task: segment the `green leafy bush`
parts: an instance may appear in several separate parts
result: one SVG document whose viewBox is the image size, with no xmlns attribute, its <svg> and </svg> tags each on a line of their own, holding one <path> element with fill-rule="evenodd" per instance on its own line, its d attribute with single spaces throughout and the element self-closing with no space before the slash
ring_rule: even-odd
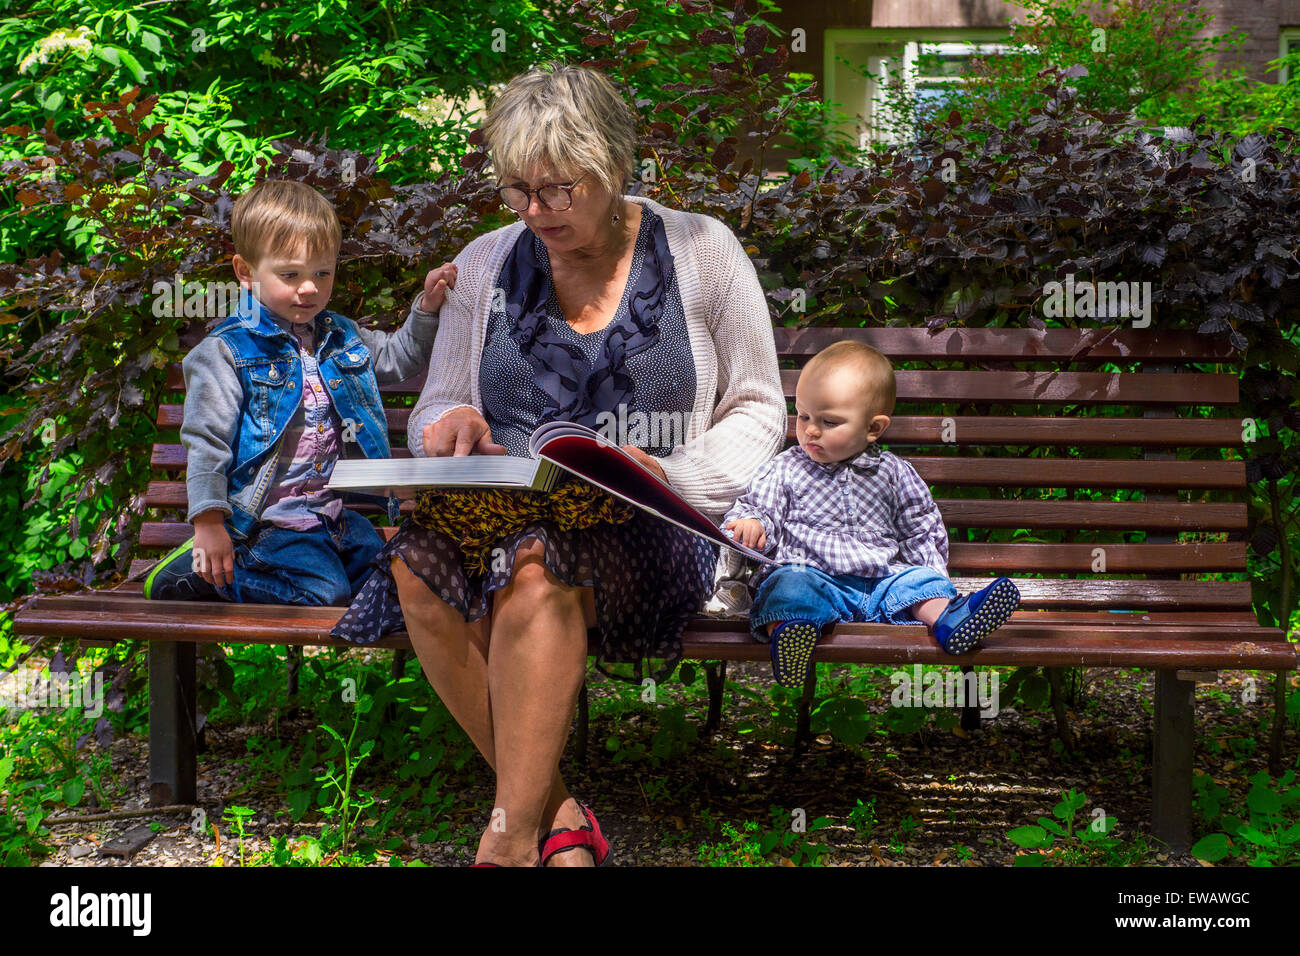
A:
<svg viewBox="0 0 1300 956">
<path fill-rule="evenodd" d="M 1246 816 L 1224 811 L 1228 790 L 1216 783 L 1209 775 L 1198 772 L 1194 779 L 1195 800 L 1198 811 L 1209 827 L 1218 829 L 1197 840 L 1191 851 L 1193 856 L 1215 864 L 1229 858 L 1255 866 L 1296 865 L 1300 860 L 1300 786 L 1295 786 L 1296 772 L 1288 769 L 1276 782 L 1263 770 L 1250 778 L 1251 787 L 1246 797 Z"/>
</svg>

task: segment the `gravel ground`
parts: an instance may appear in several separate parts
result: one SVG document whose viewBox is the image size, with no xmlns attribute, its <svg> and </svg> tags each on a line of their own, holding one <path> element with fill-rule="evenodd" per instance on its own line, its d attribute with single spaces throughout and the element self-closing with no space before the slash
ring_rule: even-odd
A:
<svg viewBox="0 0 1300 956">
<path fill-rule="evenodd" d="M 607 682 L 592 683 L 591 757 L 584 767 L 566 754 L 569 788 L 596 811 L 620 866 L 699 866 L 702 846 L 719 844 L 721 820 L 741 830 L 749 820 L 771 831 L 773 804 L 792 818 L 801 809 L 809 822 L 828 816 L 833 825 L 802 837 L 829 847 L 819 861 L 827 866 L 1007 866 L 1020 850 L 1005 837 L 1008 830 L 1050 815 L 1065 788 L 1087 793 L 1086 815 L 1098 807 L 1119 820 L 1114 834 L 1132 849 L 1149 833 L 1151 672 L 1088 670 L 1081 707 L 1070 718 L 1079 743 L 1073 757 L 1056 753 L 1050 712 L 1019 713 L 1007 707 L 972 734 L 957 730 L 871 736 L 861 748 L 850 748 L 822 735 L 805 754 L 736 730 L 737 698 L 730 692 L 721 730 L 689 744 L 687 753 L 657 766 L 614 761 L 603 745 L 609 734 L 648 741 L 655 717 L 603 712 L 598 699 L 615 693 Z M 57 850 L 42 866 L 239 866 L 239 847 L 227 824 L 220 823 L 220 838 L 197 835 L 186 812 L 123 820 L 52 825 Z M 270 734 L 270 726 L 210 727 L 199 760 L 198 803 L 212 822 L 228 803 L 250 807 L 257 812 L 246 824 L 244 856 L 270 849 L 272 838 L 320 836 L 320 818 L 290 823 L 282 792 L 266 780 L 250 786 L 241 763 L 249 736 Z M 1251 775 L 1266 766 L 1267 743 L 1260 721 L 1271 716 L 1271 684 L 1260 683 L 1259 702 L 1238 706 L 1243 674 L 1222 671 L 1217 685 L 1201 685 L 1197 692 L 1195 765 L 1242 800 Z M 460 789 L 450 814 L 457 838 L 438 844 L 407 843 L 392 853 L 404 863 L 466 865 L 491 810 L 492 793 L 488 768 L 478 758 L 448 779 Z M 112 743 L 114 775 L 127 789 L 111 809 L 142 808 L 147 800 L 147 740 L 135 736 Z M 99 855 L 98 846 L 154 818 L 166 828 L 128 861 Z M 729 680 L 765 694 L 770 682 L 769 667 L 757 664 L 732 665 Z M 1204 866 L 1186 854 L 1165 854 L 1154 844 L 1131 861 L 1137 865 Z M 851 827 L 849 816 L 859 802 L 874 800 L 874 825 Z M 314 720 L 279 721 L 279 733 L 288 740 L 312 729 Z M 792 866 L 789 849 L 772 852 L 764 862 Z M 1295 759 L 1295 733 L 1286 736 L 1287 766 Z M 387 853 L 371 865 L 391 865 Z"/>
</svg>

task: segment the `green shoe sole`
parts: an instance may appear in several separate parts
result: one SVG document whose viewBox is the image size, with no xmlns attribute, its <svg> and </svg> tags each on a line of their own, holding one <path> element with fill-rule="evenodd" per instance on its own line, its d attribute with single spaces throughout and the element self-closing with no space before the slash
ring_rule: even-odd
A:
<svg viewBox="0 0 1300 956">
<path fill-rule="evenodd" d="M 145 599 L 152 599 L 152 590 L 155 579 L 158 574 L 179 556 L 187 552 L 192 552 L 195 538 L 191 538 L 160 560 L 151 570 L 145 580 L 143 592 Z"/>
</svg>

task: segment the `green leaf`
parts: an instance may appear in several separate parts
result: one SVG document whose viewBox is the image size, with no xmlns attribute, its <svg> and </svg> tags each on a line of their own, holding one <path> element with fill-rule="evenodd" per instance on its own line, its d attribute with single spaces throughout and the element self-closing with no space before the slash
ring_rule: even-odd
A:
<svg viewBox="0 0 1300 956">
<path fill-rule="evenodd" d="M 93 52 L 101 59 L 116 68 L 120 68 L 122 64 L 118 49 L 114 47 L 101 45 L 93 45 Z"/>
<path fill-rule="evenodd" d="M 1040 673 L 1032 676 L 1025 680 L 1021 688 L 1020 697 L 1026 707 L 1032 710 L 1038 710 L 1045 706 L 1050 698 L 1050 684 L 1047 678 Z"/>
<path fill-rule="evenodd" d="M 1198 841 L 1191 849 L 1191 853 L 1195 858 L 1209 862 L 1217 862 L 1227 857 L 1230 851 L 1229 839 L 1226 833 L 1215 833 L 1207 836 Z"/>
<path fill-rule="evenodd" d="M 117 50 L 121 65 L 124 65 L 131 73 L 136 82 L 143 84 L 146 80 L 148 73 L 143 68 L 136 58 L 129 52 L 124 49 L 118 48 L 113 48 Z"/>
<path fill-rule="evenodd" d="M 319 864 L 323 856 L 320 842 L 313 838 L 308 838 L 301 850 L 302 859 L 313 865 Z"/>
<path fill-rule="evenodd" d="M 79 777 L 74 777 L 65 784 L 63 788 L 63 801 L 67 806 L 72 807 L 79 804 L 84 793 L 84 781 Z"/>
<path fill-rule="evenodd" d="M 46 112 L 52 113 L 57 111 L 64 101 L 64 97 L 62 93 L 58 91 L 54 91 L 47 97 L 42 105 Z"/>
<path fill-rule="evenodd" d="M 1249 841 L 1254 844 L 1268 848 L 1275 848 L 1277 844 L 1272 836 L 1261 831 L 1254 827 L 1248 825 L 1242 827 L 1238 833 L 1238 837 Z"/>
<path fill-rule="evenodd" d="M 140 44 L 147 50 L 155 55 L 161 55 L 161 43 L 160 39 L 156 34 L 146 31 L 141 35 Z"/>
<path fill-rule="evenodd" d="M 1111 816 L 1104 816 L 1101 821 L 1101 828 L 1095 831 L 1093 827 L 1096 821 L 1090 820 L 1087 825 L 1081 827 L 1079 831 L 1080 835 L 1086 838 L 1100 838 L 1111 833 L 1117 823 L 1117 817 Z"/>
<path fill-rule="evenodd" d="M 861 718 L 854 718 L 847 715 L 840 714 L 831 719 L 828 728 L 834 737 L 846 744 L 854 746 L 862 743 L 870 732 L 870 726 L 868 720 Z"/>
<path fill-rule="evenodd" d="M 1034 826 L 1024 826 L 1013 829 L 1007 833 L 1007 838 L 1021 847 L 1027 849 L 1036 849 L 1052 845 L 1052 839 L 1042 827 Z"/>
<path fill-rule="evenodd" d="M 1278 814 L 1282 808 L 1282 800 L 1280 796 L 1267 787 L 1256 785 L 1248 792 L 1247 803 L 1252 813 L 1270 816 Z"/>
</svg>

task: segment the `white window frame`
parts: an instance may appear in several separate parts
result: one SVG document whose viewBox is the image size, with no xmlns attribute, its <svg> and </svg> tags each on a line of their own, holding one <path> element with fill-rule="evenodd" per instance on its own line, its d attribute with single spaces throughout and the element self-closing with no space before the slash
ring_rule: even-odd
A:
<svg viewBox="0 0 1300 956">
<path fill-rule="evenodd" d="M 863 43 L 897 45 L 907 89 L 914 94 L 919 84 L 922 88 L 961 84 L 965 78 L 958 76 L 917 77 L 913 73 L 922 54 L 957 55 L 976 55 L 1012 51 L 1014 47 L 996 41 L 1005 40 L 1009 28 L 930 29 L 896 28 L 869 29 L 830 29 L 825 32 L 823 76 L 826 102 L 839 102 L 843 111 L 860 117 L 890 115 L 888 106 L 880 92 L 883 82 L 878 77 L 875 92 L 868 101 L 846 103 L 840 91 L 848 77 L 848 68 L 837 62 L 837 57 L 850 59 L 839 50 Z M 864 130 L 859 122 L 852 129 L 842 128 L 845 133 L 856 134 L 859 147 L 864 149 L 872 143 L 898 144 L 914 136 L 910 121 L 906 126 L 907 133 L 890 133 L 875 124 Z M 880 65 L 880 77 L 887 75 L 883 59 Z M 904 127 L 891 123 L 896 130 Z"/>
<path fill-rule="evenodd" d="M 1279 30 L 1279 58 L 1287 55 L 1289 46 L 1293 44 L 1300 50 L 1300 27 L 1289 27 Z M 1286 69 L 1279 71 L 1278 82 L 1282 84 L 1289 82 L 1290 78 Z"/>
</svg>

